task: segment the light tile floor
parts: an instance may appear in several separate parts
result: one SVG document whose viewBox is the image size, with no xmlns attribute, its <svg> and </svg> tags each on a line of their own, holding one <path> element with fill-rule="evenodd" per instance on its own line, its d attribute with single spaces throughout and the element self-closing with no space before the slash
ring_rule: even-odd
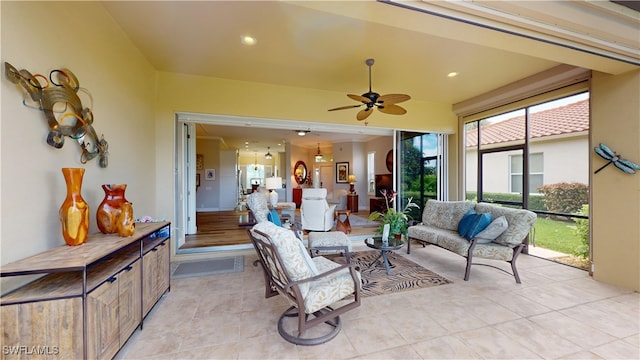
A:
<svg viewBox="0 0 640 360">
<path fill-rule="evenodd" d="M 463 280 L 465 259 L 433 246 L 421 247 L 417 245 L 409 256 L 404 248 L 396 252 L 452 280 L 451 284 L 388 295 L 363 298 L 360 307 L 342 316 L 343 328 L 338 336 L 326 344 L 308 347 L 290 344 L 281 338 L 276 327 L 278 316 L 289 306 L 281 296 L 265 299 L 262 271 L 251 264 L 257 258 L 253 252 L 247 252 L 244 272 L 173 280 L 170 292 L 163 297 L 145 320 L 143 330 L 137 330 L 117 355 L 118 359 L 458 359 L 640 359 L 640 294 L 595 281 L 584 271 L 523 254 L 517 262 L 523 284 L 516 284 L 513 277 L 495 269 L 483 266 L 473 266 L 469 282 Z M 367 249 L 356 244 L 354 251 Z"/>
</svg>

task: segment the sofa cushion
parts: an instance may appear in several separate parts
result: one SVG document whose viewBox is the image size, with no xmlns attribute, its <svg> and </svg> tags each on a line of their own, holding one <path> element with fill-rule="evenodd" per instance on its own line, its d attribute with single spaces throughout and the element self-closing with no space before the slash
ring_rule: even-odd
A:
<svg viewBox="0 0 640 360">
<path fill-rule="evenodd" d="M 503 233 L 508 227 L 508 223 L 505 216 L 499 216 L 492 221 L 486 228 L 476 235 L 477 243 L 481 244 L 486 243 L 490 243 Z"/>
<path fill-rule="evenodd" d="M 474 209 L 478 212 L 492 212 L 494 217 L 505 216 L 509 226 L 506 231 L 505 231 L 492 242 L 510 247 L 514 247 L 520 244 L 528 234 L 537 218 L 536 214 L 528 210 L 504 207 L 483 203 L 478 203 Z"/>
<path fill-rule="evenodd" d="M 457 230 L 453 230 L 441 229 L 436 227 L 423 225 L 416 225 L 408 228 L 408 236 L 411 238 L 417 239 L 441 246 L 443 246 L 442 243 L 447 241 L 445 239 L 451 238 L 460 240 L 461 242 L 468 243 L 466 239 L 460 237 Z"/>
<path fill-rule="evenodd" d="M 467 212 L 460 221 L 458 225 L 458 231 L 460 235 L 468 240 L 470 240 L 487 227 L 491 222 L 493 218 L 491 212 L 481 213 L 477 213 L 472 209 Z"/>
<path fill-rule="evenodd" d="M 449 201 L 429 200 L 425 205 L 423 212 L 422 219 L 423 224 L 453 231 L 457 231 L 459 223 L 465 213 L 474 208 L 476 202 L 464 201 Z"/>
</svg>

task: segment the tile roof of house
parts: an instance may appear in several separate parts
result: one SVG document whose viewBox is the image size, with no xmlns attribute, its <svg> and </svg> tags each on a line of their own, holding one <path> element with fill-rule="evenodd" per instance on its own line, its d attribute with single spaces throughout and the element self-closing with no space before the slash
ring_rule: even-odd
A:
<svg viewBox="0 0 640 360">
<path fill-rule="evenodd" d="M 530 129 L 530 138 L 532 139 L 550 136 L 582 132 L 589 129 L 589 105 L 588 99 L 555 108 L 546 110 L 531 114 Z M 482 144 L 487 145 L 520 140 L 524 139 L 525 132 L 524 127 L 524 115 L 487 125 L 482 127 Z M 478 142 L 478 133 L 477 128 L 469 131 L 466 136 L 466 147 L 472 147 L 477 146 Z"/>
</svg>

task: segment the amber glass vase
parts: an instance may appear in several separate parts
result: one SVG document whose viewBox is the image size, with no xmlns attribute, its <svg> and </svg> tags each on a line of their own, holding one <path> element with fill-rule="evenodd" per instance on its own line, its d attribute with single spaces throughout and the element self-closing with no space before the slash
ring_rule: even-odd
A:
<svg viewBox="0 0 640 360">
<path fill-rule="evenodd" d="M 123 237 L 127 237 L 133 235 L 135 231 L 135 221 L 133 215 L 133 208 L 131 202 L 126 201 L 121 204 L 121 211 L 118 217 L 116 226 L 117 230 L 119 236 Z"/>
<path fill-rule="evenodd" d="M 62 227 L 62 234 L 67 245 L 73 246 L 85 243 L 87 240 L 89 228 L 89 207 L 81 195 L 81 189 L 85 168 L 62 168 L 62 172 L 66 183 L 67 191 L 66 197 L 59 210 L 59 214 Z"/>
<path fill-rule="evenodd" d="M 118 233 L 117 223 L 118 225 L 118 220 L 122 211 L 122 205 L 128 201 L 125 197 L 126 184 L 103 184 L 102 187 L 105 193 L 105 197 L 99 205 L 96 213 L 97 225 L 100 231 L 105 234 Z"/>
</svg>

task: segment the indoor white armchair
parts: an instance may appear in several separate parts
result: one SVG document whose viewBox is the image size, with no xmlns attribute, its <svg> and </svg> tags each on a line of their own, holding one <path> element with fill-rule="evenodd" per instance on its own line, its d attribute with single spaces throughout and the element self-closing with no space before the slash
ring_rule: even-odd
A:
<svg viewBox="0 0 640 360">
<path fill-rule="evenodd" d="M 334 217 L 335 205 L 329 205 L 326 200 L 327 194 L 327 190 L 324 188 L 305 188 L 302 192 L 302 198 L 300 210 L 302 226 L 306 231 L 330 231 L 334 224 Z"/>
</svg>

